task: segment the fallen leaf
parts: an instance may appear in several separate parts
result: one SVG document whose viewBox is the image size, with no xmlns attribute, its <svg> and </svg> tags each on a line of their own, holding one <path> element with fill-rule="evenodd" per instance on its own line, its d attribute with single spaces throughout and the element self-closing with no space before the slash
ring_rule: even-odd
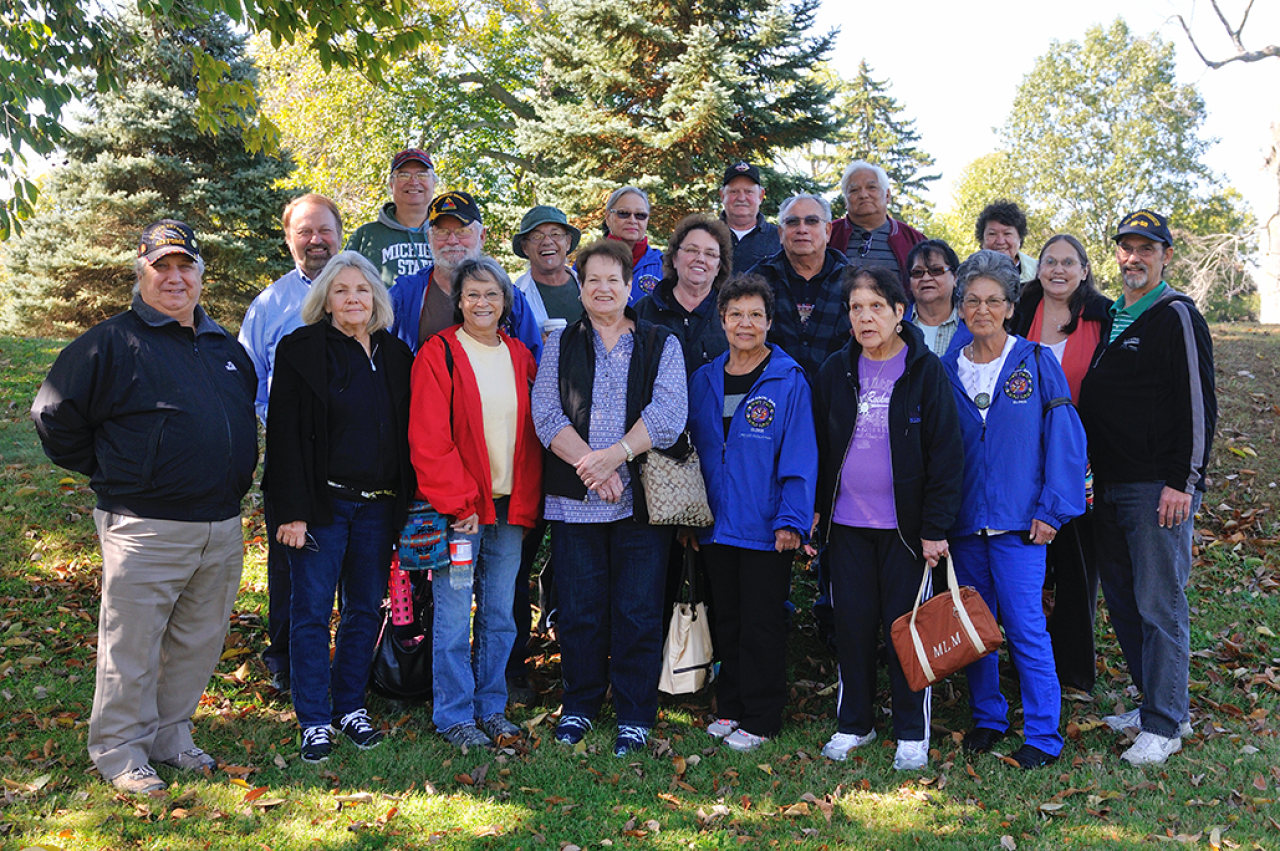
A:
<svg viewBox="0 0 1280 851">
<path fill-rule="evenodd" d="M 262 809 L 269 809 L 280 805 L 286 802 L 286 799 L 280 798 L 261 798 L 253 802 L 253 806 Z"/>
<path fill-rule="evenodd" d="M 1011 835 L 1003 835 L 1000 839 L 1000 846 L 1008 851 L 1016 851 L 1017 847 L 1017 844 Z"/>
<path fill-rule="evenodd" d="M 472 834 L 478 837 L 493 836 L 500 836 L 503 832 L 502 826 L 497 824 L 491 824 L 475 828 Z"/>
<path fill-rule="evenodd" d="M 344 803 L 355 803 L 362 804 L 371 803 L 375 800 L 372 793 L 362 792 L 349 794 L 333 796 L 333 800 Z"/>
<path fill-rule="evenodd" d="M 269 787 L 263 786 L 251 790 L 245 794 L 244 799 L 247 802 L 252 802 L 262 797 L 267 792 Z"/>
<path fill-rule="evenodd" d="M 760 764 L 756 766 L 758 769 L 768 775 L 773 775 L 773 770 L 770 764 Z"/>
</svg>

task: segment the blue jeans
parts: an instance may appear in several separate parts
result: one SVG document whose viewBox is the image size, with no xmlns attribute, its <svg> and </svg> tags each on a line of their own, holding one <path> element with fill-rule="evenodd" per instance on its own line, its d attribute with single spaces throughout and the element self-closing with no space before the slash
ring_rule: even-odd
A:
<svg viewBox="0 0 1280 851">
<path fill-rule="evenodd" d="M 552 522 L 552 549 L 560 616 L 558 626 L 564 683 L 563 714 L 596 718 L 608 687 L 612 684 L 618 724 L 652 727 L 657 711 L 657 686 L 662 667 L 662 608 L 666 566 L 674 527 L 652 526 L 626 519 L 608 523 L 582 523 Z"/>
<path fill-rule="evenodd" d="M 1176 736 L 1180 723 L 1189 717 L 1189 612 L 1185 589 L 1190 576 L 1192 522 L 1190 518 L 1172 529 L 1158 526 L 1157 510 L 1163 482 L 1137 482 L 1099 485 L 1094 507 L 1094 532 L 1100 579 L 1112 623 L 1135 685 L 1143 691 L 1142 729 L 1169 738 Z M 1200 505 L 1199 491 L 1192 496 L 1192 517 Z"/>
<path fill-rule="evenodd" d="M 473 555 L 472 579 L 463 587 L 455 589 L 451 569 L 434 572 L 432 584 L 434 599 L 433 648 L 433 722 L 439 730 L 505 711 L 507 698 L 505 670 L 515 636 L 513 605 L 515 578 L 519 571 L 524 527 L 507 524 L 508 497 L 496 500 L 497 523 L 482 526 L 478 535 L 471 536 Z M 475 622 L 473 631 L 471 621 L 473 592 L 475 600 Z"/>
<path fill-rule="evenodd" d="M 333 523 L 308 528 L 317 548 L 289 549 L 292 584 L 290 615 L 290 664 L 293 702 L 300 727 L 322 726 L 364 706 L 365 690 L 369 677 L 377 635 L 381 625 L 381 604 L 388 589 L 388 569 L 395 532 L 393 527 L 394 501 L 361 502 L 332 498 Z M 329 650 L 330 623 L 336 591 L 341 592 L 341 616 L 331 662 Z"/>
<path fill-rule="evenodd" d="M 1046 569 L 1046 546 L 1027 543 L 1019 531 L 992 536 L 970 535 L 954 539 L 949 543 L 959 584 L 973 586 L 1002 624 L 1008 640 L 1007 646 L 1019 678 L 1023 707 L 1025 743 L 1057 757 L 1064 745 L 1060 730 L 1061 692 L 1042 603 L 1042 592 Z M 1000 692 L 998 653 L 991 653 L 965 668 L 971 694 L 971 703 L 975 727 L 1006 731 L 1008 703 Z"/>
</svg>

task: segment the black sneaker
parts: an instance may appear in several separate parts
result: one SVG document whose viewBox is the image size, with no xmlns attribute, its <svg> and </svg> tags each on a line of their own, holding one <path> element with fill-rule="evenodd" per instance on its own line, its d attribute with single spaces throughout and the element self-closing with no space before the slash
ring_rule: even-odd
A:
<svg viewBox="0 0 1280 851">
<path fill-rule="evenodd" d="M 624 757 L 634 751 L 643 751 L 647 745 L 648 727 L 633 725 L 619 725 L 613 753 L 615 757 Z"/>
<path fill-rule="evenodd" d="M 1051 765 L 1057 762 L 1059 757 L 1048 753 L 1032 745 L 1025 744 L 1009 756 L 1025 770 Z"/>
<path fill-rule="evenodd" d="M 369 720 L 366 708 L 361 708 L 342 717 L 336 726 L 338 730 L 348 737 L 358 748 L 364 750 L 371 749 L 379 745 L 383 738 L 382 732 L 373 727 Z"/>
<path fill-rule="evenodd" d="M 978 727 L 969 732 L 964 738 L 962 743 L 965 750 L 971 753 L 985 753 L 990 751 L 998 741 L 1005 737 L 1005 732 L 992 729 Z"/>
<path fill-rule="evenodd" d="M 322 762 L 328 759 L 332 750 L 331 736 L 332 728 L 328 725 L 304 728 L 302 735 L 301 757 L 303 761 L 314 763 Z"/>
<path fill-rule="evenodd" d="M 555 729 L 554 737 L 557 742 L 570 745 L 577 745 L 593 727 L 591 720 L 583 716 L 573 715 L 563 715 L 559 721 Z"/>
</svg>

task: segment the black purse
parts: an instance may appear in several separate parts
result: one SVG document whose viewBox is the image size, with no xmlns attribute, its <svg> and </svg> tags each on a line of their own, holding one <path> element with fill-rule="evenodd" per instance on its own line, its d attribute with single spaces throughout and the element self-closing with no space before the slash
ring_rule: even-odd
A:
<svg viewBox="0 0 1280 851">
<path fill-rule="evenodd" d="M 377 694 L 394 700 L 417 701 L 430 700 L 432 696 L 432 632 L 434 609 L 431 584 L 421 574 L 413 595 L 415 615 L 414 622 L 410 627 L 397 628 L 392 622 L 389 601 L 384 607 L 383 623 L 377 641 L 370 677 L 370 688 Z"/>
</svg>

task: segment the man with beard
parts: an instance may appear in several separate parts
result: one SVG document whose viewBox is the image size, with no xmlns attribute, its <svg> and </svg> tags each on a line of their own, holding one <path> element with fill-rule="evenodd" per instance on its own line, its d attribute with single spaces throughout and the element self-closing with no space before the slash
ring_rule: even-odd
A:
<svg viewBox="0 0 1280 851">
<path fill-rule="evenodd" d="M 1113 730 L 1140 730 L 1121 758 L 1134 765 L 1163 763 L 1182 748 L 1182 739 L 1189 735 L 1189 609 L 1186 590 L 1191 567 L 1193 520 L 1205 489 L 1205 475 L 1217 414 L 1212 342 L 1208 326 L 1191 299 L 1171 288 L 1162 278 L 1173 254 L 1171 233 L 1163 216 L 1145 208 L 1123 218 L 1114 238 L 1124 291 L 1103 322 L 1100 343 L 1082 383 L 1078 409 L 1087 434 L 1094 479 L 1094 531 L 1099 573 L 1113 627 L 1134 683 L 1144 695 L 1139 708 L 1103 719 Z"/>
<path fill-rule="evenodd" d="M 433 199 L 428 212 L 428 241 L 431 247 L 432 263 L 414 274 L 398 278 L 390 293 L 395 317 L 392 331 L 416 353 L 423 343 L 433 335 L 456 324 L 451 295 L 455 270 L 466 260 L 481 257 L 486 233 L 479 208 L 472 196 L 465 192 L 451 190 Z M 525 344 L 538 360 L 542 346 L 540 328 L 522 292 L 516 289 L 512 310 L 503 330 Z"/>
<path fill-rule="evenodd" d="M 254 299 L 242 323 L 239 340 L 250 355 L 258 376 L 254 410 L 265 426 L 276 346 L 289 333 L 302 325 L 301 304 L 312 283 L 341 245 L 342 227 L 340 212 L 334 202 L 322 195 L 306 194 L 290 202 L 284 209 L 282 221 L 286 241 L 296 267 L 274 282 Z M 291 589 L 290 570 L 286 552 L 276 539 L 276 530 L 269 497 L 264 499 L 264 518 L 268 528 L 268 635 L 270 643 L 262 658 L 271 675 L 273 688 L 281 692 L 289 691 L 289 613 Z"/>
</svg>

